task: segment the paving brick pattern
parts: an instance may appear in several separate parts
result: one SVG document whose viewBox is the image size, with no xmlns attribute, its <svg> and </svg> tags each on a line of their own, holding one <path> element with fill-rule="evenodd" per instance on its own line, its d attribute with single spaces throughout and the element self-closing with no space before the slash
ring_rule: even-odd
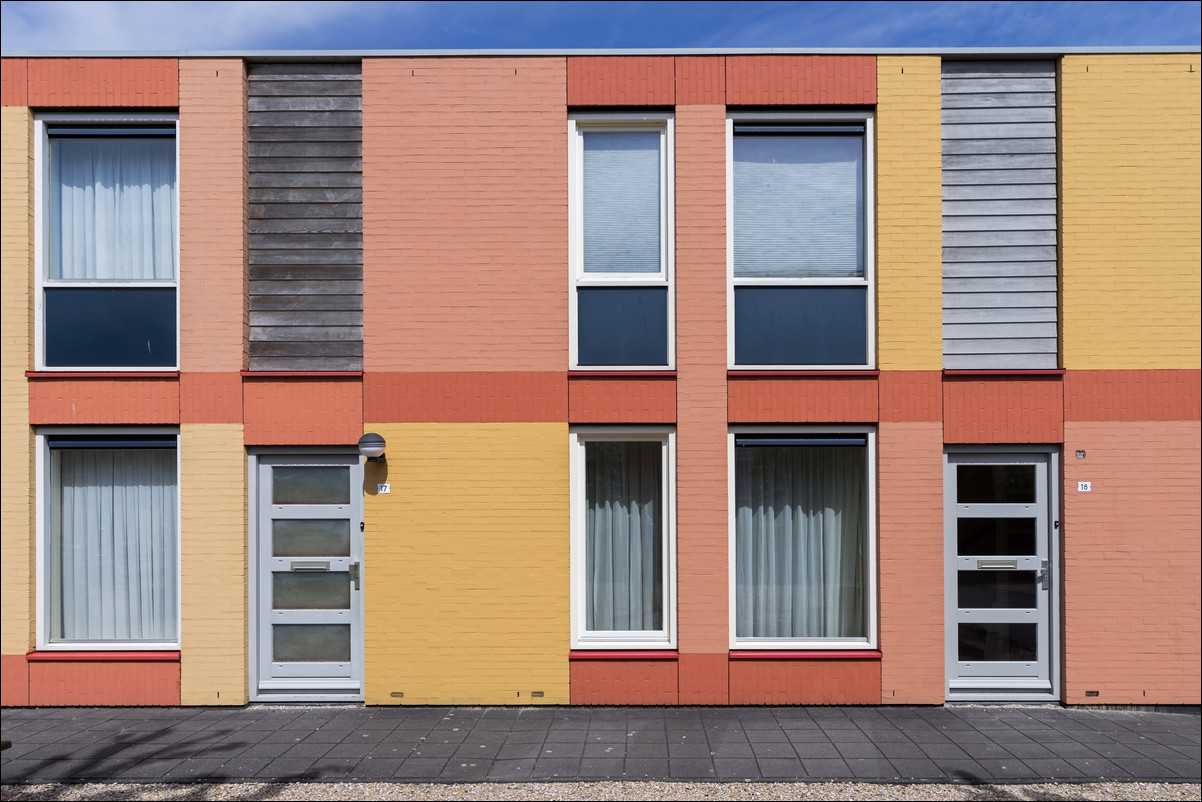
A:
<svg viewBox="0 0 1202 802">
<path fill-rule="evenodd" d="M 0 759 L 3 784 L 60 781 L 393 781 L 758 780 L 999 783 L 1041 780 L 1198 782 L 1200 778 L 1200 718 L 1197 709 L 1171 713 L 1029 707 L 765 708 L 459 708 L 255 707 L 239 708 L 102 708 L 5 709 L 0 720 L 4 738 L 14 744 Z"/>
</svg>

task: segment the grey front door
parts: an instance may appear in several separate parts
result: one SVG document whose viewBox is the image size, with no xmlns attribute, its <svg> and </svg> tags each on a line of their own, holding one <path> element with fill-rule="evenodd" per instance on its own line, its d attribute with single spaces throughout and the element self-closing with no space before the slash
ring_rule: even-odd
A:
<svg viewBox="0 0 1202 802">
<path fill-rule="evenodd" d="M 256 623 L 252 629 L 252 697 L 258 700 L 361 700 L 363 696 L 362 531 L 363 512 L 362 469 L 357 453 L 321 455 L 263 455 L 255 458 L 256 496 L 255 585 L 252 590 Z"/>
<path fill-rule="evenodd" d="M 1046 450 L 962 451 L 949 450 L 945 458 L 945 564 L 947 700 L 1048 700 L 1057 698 L 1055 611 L 1057 568 L 1055 548 L 1057 454 Z"/>
</svg>

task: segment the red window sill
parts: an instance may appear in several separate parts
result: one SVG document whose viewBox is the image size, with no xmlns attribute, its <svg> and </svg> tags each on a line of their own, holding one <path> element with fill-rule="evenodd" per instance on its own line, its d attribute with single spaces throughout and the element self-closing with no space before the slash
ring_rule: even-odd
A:
<svg viewBox="0 0 1202 802">
<path fill-rule="evenodd" d="M 25 658 L 30 662 L 180 662 L 180 651 L 165 650 L 163 651 L 45 651 L 28 653 Z"/>
<path fill-rule="evenodd" d="M 241 377 L 251 379 L 307 378 L 362 378 L 364 375 L 363 371 L 241 371 Z"/>
<path fill-rule="evenodd" d="M 604 371 L 580 370 L 570 370 L 568 374 L 569 379 L 580 378 L 636 378 L 640 379 L 653 378 L 676 379 L 677 371 L 655 370 L 638 371 L 634 370 Z"/>
<path fill-rule="evenodd" d="M 569 660 L 678 660 L 678 652 L 673 650 L 650 650 L 646 651 L 634 650 L 574 650 L 569 653 Z"/>
<path fill-rule="evenodd" d="M 738 650 L 729 652 L 729 658 L 733 660 L 766 660 L 770 659 L 811 660 L 834 659 L 864 659 L 879 660 L 883 657 L 881 650 L 841 650 L 819 651 L 791 650 Z"/>
<path fill-rule="evenodd" d="M 816 378 L 832 377 L 855 378 L 870 378 L 879 377 L 880 370 L 853 369 L 845 370 L 754 370 L 728 369 L 728 378 Z"/>
</svg>

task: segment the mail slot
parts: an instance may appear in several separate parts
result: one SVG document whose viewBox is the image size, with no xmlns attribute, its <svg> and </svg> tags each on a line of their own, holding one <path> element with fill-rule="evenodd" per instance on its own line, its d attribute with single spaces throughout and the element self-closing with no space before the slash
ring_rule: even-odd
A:
<svg viewBox="0 0 1202 802">
<path fill-rule="evenodd" d="M 328 572 L 330 569 L 330 561 L 290 561 L 290 571 Z"/>
<path fill-rule="evenodd" d="M 977 560 L 977 568 L 986 570 L 1018 569 L 1018 559 L 1007 560 L 987 559 Z"/>
</svg>

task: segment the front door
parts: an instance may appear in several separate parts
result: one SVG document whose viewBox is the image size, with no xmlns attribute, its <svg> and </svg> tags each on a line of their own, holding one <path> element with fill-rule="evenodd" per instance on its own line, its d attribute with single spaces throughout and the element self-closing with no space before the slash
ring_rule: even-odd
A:
<svg viewBox="0 0 1202 802">
<path fill-rule="evenodd" d="M 255 536 L 253 559 L 255 623 L 252 627 L 252 698 L 257 700 L 304 701 L 330 700 L 355 701 L 363 699 L 362 534 L 363 511 L 362 468 L 357 454 L 261 455 L 252 461 L 256 487 Z"/>
<path fill-rule="evenodd" d="M 1057 454 L 1047 451 L 948 451 L 945 462 L 945 560 L 947 700 L 1057 700 L 1055 609 L 1056 592 Z"/>
</svg>

